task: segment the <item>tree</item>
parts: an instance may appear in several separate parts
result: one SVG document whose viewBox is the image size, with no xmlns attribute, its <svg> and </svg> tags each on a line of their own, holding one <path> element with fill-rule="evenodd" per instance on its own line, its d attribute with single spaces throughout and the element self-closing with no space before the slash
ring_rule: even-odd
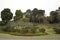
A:
<svg viewBox="0 0 60 40">
<path fill-rule="evenodd" d="M 57 16 L 60 23 L 60 6 L 56 11 L 58 14 L 58 16 Z"/>
<path fill-rule="evenodd" d="M 15 21 L 21 19 L 23 16 L 23 14 L 21 10 L 16 10 L 15 14 L 16 16 L 14 18 Z"/>
<path fill-rule="evenodd" d="M 36 8 L 35 7 L 32 11 L 32 13 L 31 18 L 32 16 L 31 20 L 32 22 L 36 22 L 37 21 L 36 16 L 38 12 L 38 9 Z"/>
<path fill-rule="evenodd" d="M 45 10 L 38 10 L 38 13 L 41 15 L 39 16 L 44 16 Z"/>
<path fill-rule="evenodd" d="M 59 10 L 60 8 L 60 7 L 58 8 Z"/>
<path fill-rule="evenodd" d="M 9 8 L 5 8 L 5 9 L 1 11 L 1 15 L 2 21 L 6 22 L 6 23 L 12 19 L 13 15 Z"/>
<path fill-rule="evenodd" d="M 35 7 L 32 11 L 31 17 L 30 18 L 30 22 L 34 22 L 39 23 L 42 21 L 43 23 L 43 19 L 45 11 L 46 10 L 39 10 L 36 8 Z"/>
<path fill-rule="evenodd" d="M 30 18 L 30 17 L 32 13 L 33 12 L 29 9 L 28 9 L 25 14 L 26 14 L 26 18 Z"/>
<path fill-rule="evenodd" d="M 58 18 L 58 13 L 55 11 L 51 11 L 50 14 L 51 19 L 51 23 L 58 23 L 58 19 L 57 16 Z"/>
<path fill-rule="evenodd" d="M 37 19 L 39 23 L 43 23 L 44 16 L 45 10 L 38 10 Z"/>
</svg>

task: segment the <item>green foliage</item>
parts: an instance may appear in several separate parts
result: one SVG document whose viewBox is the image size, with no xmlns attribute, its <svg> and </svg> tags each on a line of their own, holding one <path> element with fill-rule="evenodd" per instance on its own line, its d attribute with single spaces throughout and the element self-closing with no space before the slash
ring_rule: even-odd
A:
<svg viewBox="0 0 60 40">
<path fill-rule="evenodd" d="M 32 33 L 36 33 L 37 32 L 37 28 L 36 27 L 32 27 L 31 29 Z"/>
<path fill-rule="evenodd" d="M 26 18 L 30 18 L 30 15 L 28 14 L 27 13 Z"/>
<path fill-rule="evenodd" d="M 4 26 L 0 26 L 0 33 L 6 33 L 2 30 L 4 29 Z"/>
<path fill-rule="evenodd" d="M 4 26 L 6 23 L 5 19 L 4 21 L 0 21 L 0 26 Z"/>
<path fill-rule="evenodd" d="M 22 34 L 27 33 L 36 33 L 37 31 L 37 27 L 23 27 L 20 29 L 20 33 L 24 33 Z"/>
<path fill-rule="evenodd" d="M 58 23 L 59 22 L 57 16 L 58 18 L 58 13 L 54 11 L 51 11 L 50 14 L 51 19 L 51 23 Z"/>
<path fill-rule="evenodd" d="M 26 18 L 30 18 L 30 17 L 32 13 L 33 12 L 29 9 L 28 9 L 25 14 L 26 16 Z"/>
<path fill-rule="evenodd" d="M 41 21 L 39 20 L 43 20 L 42 17 L 44 17 L 45 10 L 39 10 L 36 8 L 35 7 L 32 11 L 31 17 L 30 18 L 30 22 L 40 23 Z"/>
<path fill-rule="evenodd" d="M 60 28 L 54 28 L 54 31 L 57 33 L 55 34 L 60 34 Z"/>
<path fill-rule="evenodd" d="M 36 18 L 37 12 L 38 14 L 38 10 L 39 9 L 35 8 L 31 11 L 33 12 L 31 20 L 32 22 L 36 22 L 37 19 Z"/>
<path fill-rule="evenodd" d="M 12 19 L 13 15 L 9 8 L 5 8 L 5 9 L 1 11 L 1 15 L 2 21 L 6 21 L 7 22 Z"/>
<path fill-rule="evenodd" d="M 5 27 L 4 30 L 6 32 L 16 32 L 24 34 L 27 33 L 36 33 L 37 31 L 37 27 L 22 27 L 19 29 L 16 28 L 16 29 L 13 27 Z"/>
<path fill-rule="evenodd" d="M 40 14 L 40 16 L 44 16 L 45 10 L 38 10 L 38 14 Z"/>
<path fill-rule="evenodd" d="M 4 27 L 3 31 L 7 32 L 11 32 L 10 27 Z"/>
<path fill-rule="evenodd" d="M 39 29 L 40 32 L 45 33 L 45 29 L 43 28 Z"/>
<path fill-rule="evenodd" d="M 51 17 L 49 16 L 46 17 L 48 23 L 51 23 Z"/>
<path fill-rule="evenodd" d="M 28 18 L 21 18 L 20 21 L 27 22 L 29 22 L 30 19 Z"/>
<path fill-rule="evenodd" d="M 16 16 L 15 15 L 14 20 L 18 20 L 22 18 L 23 16 L 23 12 L 22 14 L 21 10 L 16 10 L 15 14 Z"/>
<path fill-rule="evenodd" d="M 28 33 L 28 29 L 24 27 L 20 29 L 20 33 L 24 33 L 22 34 Z"/>
</svg>

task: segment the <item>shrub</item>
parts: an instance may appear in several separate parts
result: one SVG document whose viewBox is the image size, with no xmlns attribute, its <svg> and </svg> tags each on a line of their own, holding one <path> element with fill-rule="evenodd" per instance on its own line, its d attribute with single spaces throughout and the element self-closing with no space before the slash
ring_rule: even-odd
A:
<svg viewBox="0 0 60 40">
<path fill-rule="evenodd" d="M 38 28 L 39 27 L 31 27 L 31 31 L 32 33 L 36 33 Z"/>
<path fill-rule="evenodd" d="M 20 21 L 27 22 L 29 22 L 29 18 L 21 18 Z"/>
<path fill-rule="evenodd" d="M 45 29 L 43 28 L 39 29 L 40 32 L 45 33 Z"/>
<path fill-rule="evenodd" d="M 17 31 L 13 28 L 15 27 L 4 27 L 3 31 L 4 30 L 6 32 L 15 32 Z"/>
<path fill-rule="evenodd" d="M 28 29 L 27 29 L 23 27 L 23 28 L 20 29 L 20 33 L 24 33 L 23 34 L 28 32 Z"/>
<path fill-rule="evenodd" d="M 55 34 L 60 34 L 60 29 L 58 28 L 54 28 L 54 31 L 57 33 Z"/>
<path fill-rule="evenodd" d="M 11 31 L 9 27 L 4 27 L 3 31 L 8 32 L 10 32 Z"/>
<path fill-rule="evenodd" d="M 5 27 L 4 30 L 6 32 L 16 32 L 24 34 L 27 33 L 36 33 L 38 28 L 39 27 L 31 26 L 33 27 L 27 26 L 29 27 L 22 27 L 19 29 L 14 29 L 14 27 Z"/>
<path fill-rule="evenodd" d="M 20 33 L 36 33 L 37 29 L 37 27 L 22 27 L 24 28 L 20 29 Z"/>
</svg>

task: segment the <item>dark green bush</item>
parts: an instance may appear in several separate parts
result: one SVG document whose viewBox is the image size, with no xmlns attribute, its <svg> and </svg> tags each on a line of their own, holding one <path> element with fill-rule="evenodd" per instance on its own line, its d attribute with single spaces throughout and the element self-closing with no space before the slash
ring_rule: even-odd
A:
<svg viewBox="0 0 60 40">
<path fill-rule="evenodd" d="M 37 27 L 31 27 L 31 31 L 32 33 L 36 33 L 37 31 Z"/>
<path fill-rule="evenodd" d="M 20 33 L 24 33 L 23 34 L 28 32 L 28 29 L 26 28 L 21 28 L 20 31 Z"/>
<path fill-rule="evenodd" d="M 30 27 L 29 26 L 27 27 L 22 27 L 19 29 L 14 29 L 14 27 L 5 27 L 4 30 L 6 32 L 16 32 L 25 34 L 26 33 L 37 33 L 37 31 L 38 27 L 32 27 L 34 26 Z"/>
<path fill-rule="evenodd" d="M 2 26 L 6 25 L 7 22 L 5 21 L 0 21 L 0 26 Z"/>
<path fill-rule="evenodd" d="M 8 32 L 10 32 L 10 30 L 11 32 L 10 27 L 4 27 L 3 31 Z"/>
<path fill-rule="evenodd" d="M 40 32 L 45 33 L 45 29 L 43 28 L 39 29 Z"/>
<path fill-rule="evenodd" d="M 54 28 L 54 31 L 57 33 L 55 34 L 60 34 L 60 29 L 58 28 Z"/>
<path fill-rule="evenodd" d="M 29 22 L 30 19 L 28 18 L 21 18 L 20 21 L 27 22 Z"/>
<path fill-rule="evenodd" d="M 18 31 L 13 28 L 15 27 L 7 27 L 5 26 L 3 30 L 3 31 L 8 32 L 15 32 Z"/>
<path fill-rule="evenodd" d="M 21 33 L 36 33 L 36 27 L 25 27 L 21 29 L 20 32 Z"/>
</svg>

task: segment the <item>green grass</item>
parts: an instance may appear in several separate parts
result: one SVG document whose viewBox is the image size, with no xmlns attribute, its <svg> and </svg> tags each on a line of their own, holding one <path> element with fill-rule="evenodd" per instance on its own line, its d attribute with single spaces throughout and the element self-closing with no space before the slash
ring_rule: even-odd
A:
<svg viewBox="0 0 60 40">
<path fill-rule="evenodd" d="M 5 32 L 3 30 L 3 26 L 0 26 L 0 33 L 1 33 Z"/>
<path fill-rule="evenodd" d="M 6 34 L 5 30 L 4 32 L 3 30 L 5 26 L 0 26 L 0 33 Z"/>
<path fill-rule="evenodd" d="M 9 34 L 17 36 L 37 36 L 48 35 L 47 33 L 29 33 L 23 34 L 15 32 L 16 33 L 10 32 Z"/>
</svg>

